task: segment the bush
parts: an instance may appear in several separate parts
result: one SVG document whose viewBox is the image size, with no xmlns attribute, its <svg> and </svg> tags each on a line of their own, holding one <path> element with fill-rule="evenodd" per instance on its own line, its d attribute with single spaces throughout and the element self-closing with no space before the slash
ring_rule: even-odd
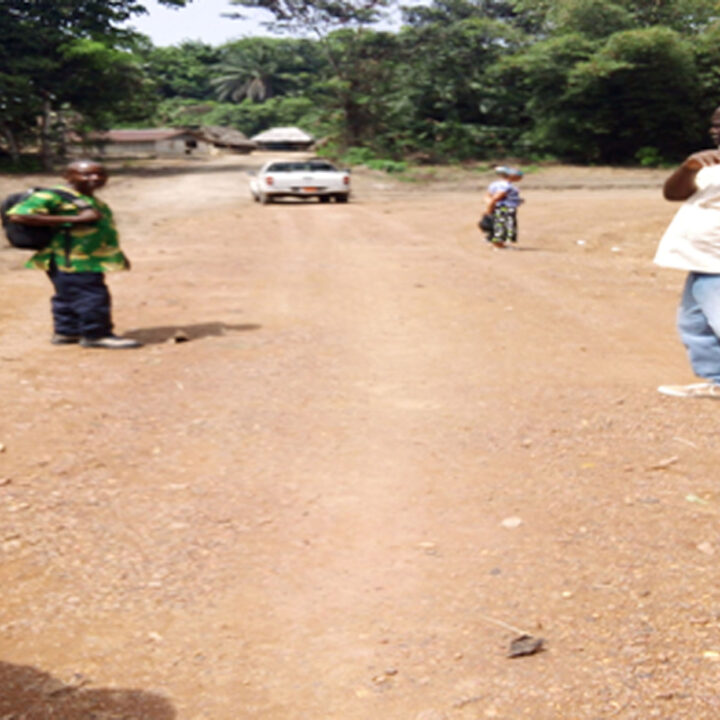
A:
<svg viewBox="0 0 720 720">
<path fill-rule="evenodd" d="M 38 173 L 43 171 L 42 158 L 37 154 L 23 154 L 16 163 L 10 156 L 3 153 L 0 156 L 0 173 L 15 174 Z"/>
<path fill-rule="evenodd" d="M 364 147 L 349 147 L 340 160 L 345 164 L 358 166 L 363 165 L 369 169 L 392 173 L 403 173 L 407 168 L 407 163 L 402 161 L 398 161 L 387 158 L 378 158 L 371 149 Z"/>
<path fill-rule="evenodd" d="M 645 146 L 637 150 L 634 157 L 639 164 L 643 167 L 658 167 L 663 164 L 664 160 L 657 148 L 650 146 Z"/>
<path fill-rule="evenodd" d="M 364 164 L 370 169 L 383 171 L 387 173 L 401 173 L 407 171 L 407 162 L 397 161 L 389 159 L 376 158 L 368 161 Z"/>
<path fill-rule="evenodd" d="M 364 147 L 351 147 L 347 149 L 342 158 L 343 162 L 349 165 L 365 165 L 377 158 L 371 149 Z"/>
</svg>

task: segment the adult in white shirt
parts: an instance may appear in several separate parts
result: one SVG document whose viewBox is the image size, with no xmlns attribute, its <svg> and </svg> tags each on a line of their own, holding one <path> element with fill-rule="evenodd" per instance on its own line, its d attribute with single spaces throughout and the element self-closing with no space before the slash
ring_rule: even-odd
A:
<svg viewBox="0 0 720 720">
<path fill-rule="evenodd" d="M 664 385 L 657 388 L 662 394 L 678 397 L 707 397 L 720 399 L 720 149 L 701 151 L 690 155 L 666 181 L 663 190 L 664 198 L 673 201 L 685 201 L 662 237 L 654 261 L 659 266 L 683 270 L 688 273 L 678 312 L 677 324 L 680 336 L 687 350 L 692 369 L 704 382 L 687 385 Z M 709 133 L 715 145 L 720 147 L 720 106 L 713 113 Z"/>
</svg>

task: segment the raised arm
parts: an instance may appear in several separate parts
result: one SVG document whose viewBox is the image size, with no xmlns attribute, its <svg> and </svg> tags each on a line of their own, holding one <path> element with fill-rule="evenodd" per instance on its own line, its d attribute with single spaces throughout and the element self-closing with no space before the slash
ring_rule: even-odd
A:
<svg viewBox="0 0 720 720">
<path fill-rule="evenodd" d="M 720 164 L 720 150 L 707 150 L 690 155 L 667 179 L 663 188 L 663 194 L 666 199 L 672 201 L 682 201 L 687 199 L 697 191 L 696 176 L 702 168 Z"/>
</svg>

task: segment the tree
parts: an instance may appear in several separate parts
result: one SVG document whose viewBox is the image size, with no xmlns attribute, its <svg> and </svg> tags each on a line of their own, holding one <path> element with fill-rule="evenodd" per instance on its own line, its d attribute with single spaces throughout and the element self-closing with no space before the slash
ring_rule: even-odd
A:
<svg viewBox="0 0 720 720">
<path fill-rule="evenodd" d="M 685 34 L 693 34 L 701 31 L 719 17 L 720 10 L 715 0 L 615 0 L 611 3 L 607 3 L 608 13 L 616 15 L 620 12 L 631 20 L 631 25 L 628 29 L 645 29 L 655 26 L 667 27 Z M 596 14 L 602 10 L 602 4 L 583 0 L 510 0 L 516 12 L 522 17 L 532 19 L 535 32 L 543 37 L 572 29 L 562 25 L 563 17 Z"/>
<path fill-rule="evenodd" d="M 582 162 L 624 162 L 634 157 L 640 148 L 653 145 L 661 156 L 672 157 L 683 153 L 689 136 L 694 134 L 697 121 L 698 84 L 691 45 L 677 33 L 666 28 L 650 28 L 615 33 L 601 46 L 580 34 L 559 36 L 536 44 L 519 54 L 500 63 L 501 77 L 517 77 L 526 94 L 527 129 L 524 134 L 525 146 L 557 155 L 563 159 Z"/>
<path fill-rule="evenodd" d="M 520 154 L 526 152 L 554 154 L 567 157 L 573 157 L 582 151 L 582 146 L 577 147 L 575 133 L 567 133 L 574 120 L 563 105 L 563 99 L 568 89 L 570 75 L 577 64 L 591 58 L 597 44 L 576 33 L 546 39 L 533 44 L 517 53 L 500 58 L 488 71 L 488 82 L 493 91 L 493 118 L 495 123 L 505 128 Z"/>
<path fill-rule="evenodd" d="M 554 7 L 551 13 L 552 22 L 555 28 L 554 35 L 577 33 L 585 37 L 601 40 L 605 39 L 614 33 L 632 28 L 635 23 L 632 13 L 622 5 L 602 0 L 565 0 Z"/>
<path fill-rule="evenodd" d="M 693 47 L 697 71 L 698 95 L 697 111 L 699 118 L 699 126 L 695 137 L 692 128 L 688 128 L 688 147 L 700 146 L 703 141 L 707 142 L 707 119 L 720 104 L 720 24 L 715 24 L 696 37 Z"/>
<path fill-rule="evenodd" d="M 327 70 L 332 70 L 322 83 L 316 85 L 314 95 L 322 105 L 328 117 L 326 127 L 341 146 L 368 145 L 378 147 L 382 144 L 382 136 L 387 133 L 390 120 L 390 108 L 397 79 L 398 42 L 394 33 L 363 31 L 348 29 L 332 32 L 323 43 L 335 63 Z"/>
<path fill-rule="evenodd" d="M 396 0 L 231 0 L 231 4 L 246 7 L 265 9 L 275 19 L 265 24 L 274 32 L 292 32 L 302 35 L 312 34 L 316 37 L 334 76 L 334 88 L 344 120 L 344 130 L 340 139 L 341 144 L 351 145 L 359 141 L 359 130 L 364 124 L 362 116 L 366 99 L 352 95 L 359 82 L 362 71 L 355 59 L 362 57 L 367 39 L 364 34 L 365 29 L 382 18 L 384 14 Z M 341 42 L 332 39 L 330 35 L 339 30 L 343 31 Z"/>
<path fill-rule="evenodd" d="M 686 34 L 693 34 L 700 31 L 710 23 L 718 18 L 718 7 L 715 0 L 624 0 L 625 5 L 632 14 L 638 29 L 647 28 L 651 26 L 660 26 L 667 27 Z"/>
<path fill-rule="evenodd" d="M 507 21 L 483 17 L 477 4 L 463 0 L 441 1 L 421 9 L 423 17 L 442 18 L 437 21 L 419 23 L 403 28 L 398 35 L 403 55 L 395 95 L 398 101 L 398 112 L 405 116 L 408 128 L 416 139 L 416 148 L 435 157 L 472 157 L 496 150 L 505 144 L 502 115 L 507 109 L 497 112 L 498 89 L 487 73 L 501 57 L 520 47 L 525 38 L 524 34 Z"/>
<path fill-rule="evenodd" d="M 145 70 L 153 79 L 161 98 L 168 98 L 178 96 L 200 100 L 209 99 L 214 96 L 214 90 L 210 82 L 213 69 L 222 59 L 222 50 L 200 42 L 186 41 L 177 46 L 165 47 L 149 47 L 140 52 L 145 60 Z"/>
<path fill-rule="evenodd" d="M 403 6 L 402 10 L 403 18 L 406 24 L 414 28 L 433 25 L 437 26 L 451 24 L 474 18 L 479 19 L 493 19 L 511 23 L 518 17 L 510 0 L 434 0 L 428 5 Z"/>
<path fill-rule="evenodd" d="M 317 54 L 312 52 L 313 45 L 303 40 L 291 40 L 271 38 L 248 38 L 225 45 L 222 61 L 213 68 L 215 75 L 211 81 L 221 101 L 227 100 L 238 102 L 245 98 L 255 101 L 261 102 L 278 94 L 286 94 L 297 89 L 308 82 L 308 73 L 319 70 Z"/>
<path fill-rule="evenodd" d="M 394 0 L 230 0 L 232 5 L 266 10 L 274 19 L 266 23 L 269 29 L 275 32 L 288 32 L 300 35 L 312 34 L 321 39 L 334 29 L 366 27 L 372 25 L 382 18 L 384 11 L 390 7 Z M 243 17 L 240 13 L 235 17 Z"/>
<path fill-rule="evenodd" d="M 605 45 L 587 61 L 579 64 L 572 71 L 564 98 L 565 112 L 570 114 L 576 127 L 581 127 L 586 143 L 596 148 L 597 160 L 604 162 L 621 162 L 633 157 L 643 146 L 654 146 L 662 157 L 676 157 L 686 153 L 688 135 L 693 133 L 697 117 L 698 89 L 696 69 L 691 45 L 677 33 L 666 28 L 657 27 L 617 33 L 610 37 Z"/>
<path fill-rule="evenodd" d="M 108 47 L 130 44 L 133 34 L 120 26 L 134 14 L 145 12 L 144 6 L 135 0 L 0 0 L 0 66 L 7 70 L 0 75 L 0 107 L 8 114 L 2 123 L 3 134 L 11 148 L 18 148 L 17 140 L 32 133 L 36 116 L 40 118 L 42 153 L 44 163 L 48 168 L 52 163 L 51 141 L 51 125 L 59 110 L 72 106 L 73 82 L 69 76 L 74 44 L 80 41 L 89 40 Z M 163 5 L 183 7 L 187 0 L 159 0 Z M 99 105 L 103 103 L 102 93 L 90 92 L 90 102 L 94 97 Z"/>
<path fill-rule="evenodd" d="M 63 77 L 58 79 L 58 95 L 63 98 L 64 104 L 82 118 L 81 127 L 106 127 L 112 122 L 120 120 L 131 120 L 146 116 L 158 102 L 154 86 L 144 73 L 139 58 L 128 52 L 110 47 L 94 40 L 78 39 L 63 48 Z"/>
</svg>

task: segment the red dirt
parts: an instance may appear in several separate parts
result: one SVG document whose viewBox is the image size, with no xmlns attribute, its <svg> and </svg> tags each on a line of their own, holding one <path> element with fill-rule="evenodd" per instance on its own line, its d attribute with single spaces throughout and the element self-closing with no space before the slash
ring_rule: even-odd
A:
<svg viewBox="0 0 720 720">
<path fill-rule="evenodd" d="M 679 718 L 716 720 L 719 714 L 720 600 L 715 574 L 720 547 L 716 402 L 662 398 L 657 384 L 693 380 L 673 324 L 683 274 L 654 268 L 651 261 L 658 238 L 676 208 L 661 199 L 662 171 L 550 168 L 525 177 L 519 249 L 492 252 L 475 228 L 487 176 L 457 172 L 416 185 L 359 171 L 351 204 L 251 204 L 244 171 L 264 158 L 253 155 L 115 173 L 102 195 L 115 210 L 134 271 L 110 276 L 117 330 L 147 341 L 141 350 L 119 352 L 50 346 L 49 283 L 41 273 L 22 270 L 23 252 L 0 251 L 2 281 L 0 375 L 4 411 L 0 420 L 0 718 L 271 720 L 401 720 Z M 545 652 L 509 660 L 509 643 L 522 632 L 545 638 Z M 2 177 L 0 192 L 50 179 Z"/>
</svg>

